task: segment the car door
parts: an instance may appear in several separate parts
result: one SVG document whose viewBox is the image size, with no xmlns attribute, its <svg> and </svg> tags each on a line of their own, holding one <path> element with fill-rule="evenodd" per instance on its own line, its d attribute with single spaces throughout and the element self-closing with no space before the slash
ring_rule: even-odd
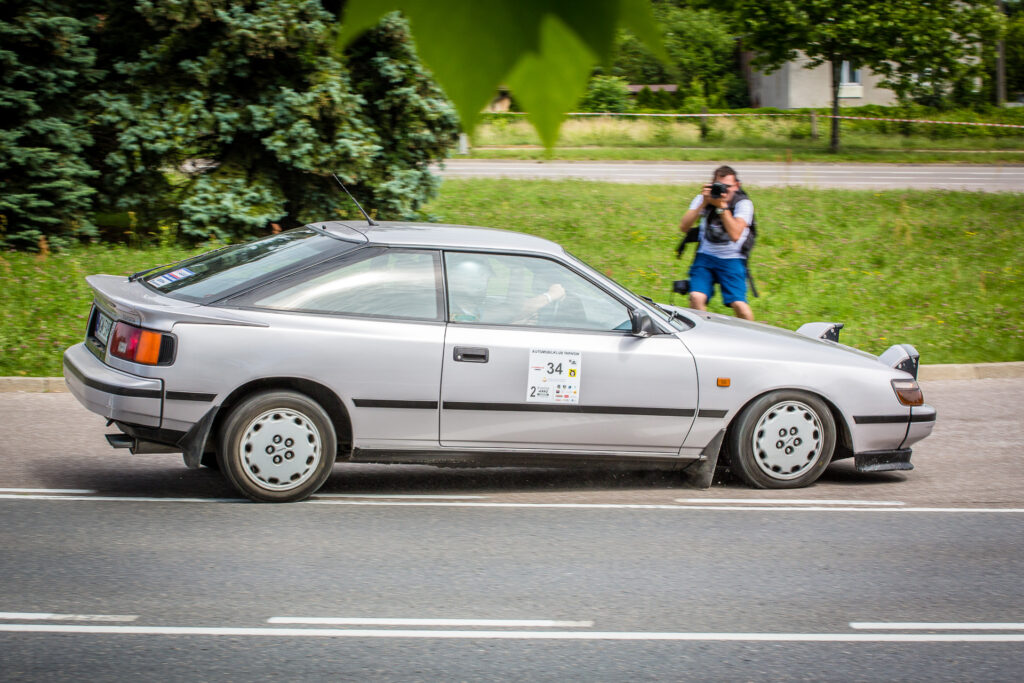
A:
<svg viewBox="0 0 1024 683">
<path fill-rule="evenodd" d="M 671 333 L 644 338 L 632 336 L 628 306 L 575 270 L 554 259 L 524 255 L 445 252 L 449 320 L 446 331 L 442 372 L 440 431 L 441 445 L 449 448 L 518 449 L 676 454 L 691 427 L 698 402 L 695 362 L 683 344 Z"/>
</svg>

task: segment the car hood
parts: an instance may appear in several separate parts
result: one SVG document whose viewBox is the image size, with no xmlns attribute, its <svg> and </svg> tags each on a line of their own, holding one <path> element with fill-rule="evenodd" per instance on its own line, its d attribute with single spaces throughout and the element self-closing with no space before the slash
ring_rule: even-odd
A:
<svg viewBox="0 0 1024 683">
<path fill-rule="evenodd" d="M 694 327 L 676 334 L 695 355 L 716 356 L 756 357 L 766 360 L 851 366 L 874 369 L 887 369 L 891 372 L 897 372 L 880 361 L 877 356 L 836 342 L 812 338 L 796 332 L 757 322 L 753 322 L 719 314 L 667 306 L 678 311 L 695 322 Z"/>
</svg>

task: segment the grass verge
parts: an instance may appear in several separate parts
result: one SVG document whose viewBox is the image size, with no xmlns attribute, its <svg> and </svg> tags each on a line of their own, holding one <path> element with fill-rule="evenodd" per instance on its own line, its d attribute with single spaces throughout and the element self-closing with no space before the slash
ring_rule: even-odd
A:
<svg viewBox="0 0 1024 683">
<path fill-rule="evenodd" d="M 616 160 L 621 159 L 686 161 L 704 161 L 725 158 L 737 161 L 832 161 L 923 163 L 1024 163 L 1024 136 L 1011 129 L 989 129 L 987 137 L 975 130 L 950 126 L 929 126 L 930 133 L 912 132 L 906 134 L 878 132 L 877 123 L 844 122 L 841 152 L 834 154 L 828 151 L 828 126 L 819 124 L 817 141 L 811 137 L 810 123 L 806 119 L 712 118 L 703 137 L 697 120 L 640 119 L 596 117 L 587 119 L 570 119 L 563 124 L 557 146 L 549 156 L 540 146 L 535 132 L 526 120 L 518 119 L 498 119 L 481 124 L 474 132 L 471 156 L 477 158 Z"/>
<path fill-rule="evenodd" d="M 1024 320 L 1019 303 L 1024 295 L 1024 254 L 1018 243 L 1020 216 L 1024 214 L 1024 195 L 951 192 L 815 190 L 748 187 L 757 207 L 761 232 L 751 265 L 762 297 L 750 300 L 758 320 L 790 329 L 812 320 L 844 321 L 843 342 L 877 354 L 893 343 L 912 342 L 926 363 L 981 362 L 1024 360 Z M 577 181 L 449 180 L 426 210 L 438 220 L 519 230 L 553 239 L 640 294 L 669 302 L 671 281 L 685 276 L 693 248 L 681 262 L 674 258 L 678 220 L 697 189 L 663 185 L 643 186 Z M 59 376 L 63 349 L 83 339 L 92 294 L 83 277 L 93 273 L 123 274 L 183 258 L 200 250 L 169 247 L 138 249 L 115 246 L 89 246 L 45 257 L 15 252 L 0 253 L 0 275 L 6 292 L 0 303 L 0 375 Z M 716 296 L 711 310 L 725 312 Z"/>
</svg>

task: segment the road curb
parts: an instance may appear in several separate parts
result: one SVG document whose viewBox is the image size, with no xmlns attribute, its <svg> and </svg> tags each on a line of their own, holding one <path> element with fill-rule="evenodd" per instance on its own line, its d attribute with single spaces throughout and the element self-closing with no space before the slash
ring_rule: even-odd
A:
<svg viewBox="0 0 1024 683">
<path fill-rule="evenodd" d="M 973 379 L 1006 378 L 1019 378 L 1024 377 L 1024 360 L 1015 362 L 986 363 L 974 364 L 953 364 L 921 365 L 919 372 L 919 380 L 950 380 Z"/>
<path fill-rule="evenodd" d="M 949 364 L 921 365 L 918 378 L 924 381 L 986 379 L 1024 378 L 1024 361 L 972 364 Z M 0 378 L 0 393 L 20 392 L 33 393 L 62 393 L 68 391 L 63 377 L 23 377 L 9 376 Z"/>
</svg>

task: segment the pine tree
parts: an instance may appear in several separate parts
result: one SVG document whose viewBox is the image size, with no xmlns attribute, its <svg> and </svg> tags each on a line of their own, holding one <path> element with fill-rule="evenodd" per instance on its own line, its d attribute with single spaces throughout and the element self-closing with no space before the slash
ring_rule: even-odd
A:
<svg viewBox="0 0 1024 683">
<path fill-rule="evenodd" d="M 98 2 L 103 19 L 94 38 L 108 75 L 92 102 L 98 109 L 94 161 L 104 172 L 102 201 L 112 209 L 133 211 L 149 224 L 161 219 L 177 222 L 183 237 L 231 239 L 267 231 L 274 222 L 284 227 L 347 215 L 352 205 L 329 177 L 333 172 L 361 189 L 364 202 L 387 218 L 403 218 L 413 213 L 437 189 L 426 164 L 442 156 L 455 137 L 455 116 L 415 59 L 403 23 L 393 18 L 352 47 L 351 71 L 332 51 L 336 17 L 317 0 L 181 0 L 172 3 L 140 0 L 128 11 L 117 1 Z"/>
<path fill-rule="evenodd" d="M 5 122 L 0 134 L 0 246 L 31 248 L 61 247 L 77 237 L 96 234 L 88 213 L 94 191 L 88 184 L 98 175 L 81 156 L 83 149 L 93 141 L 86 128 L 87 112 L 81 108 L 81 91 L 97 77 L 94 52 L 87 44 L 87 24 L 72 17 L 68 3 L 33 0 L 6 0 L 0 7 L 0 117 Z"/>
</svg>

